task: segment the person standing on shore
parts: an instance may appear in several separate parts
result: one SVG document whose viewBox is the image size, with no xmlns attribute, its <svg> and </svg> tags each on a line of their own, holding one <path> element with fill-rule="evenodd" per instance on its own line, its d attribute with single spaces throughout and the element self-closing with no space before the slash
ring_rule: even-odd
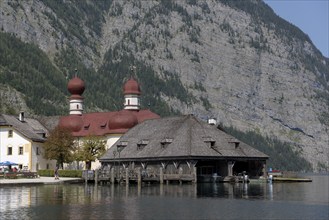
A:
<svg viewBox="0 0 329 220">
<path fill-rule="evenodd" d="M 59 180 L 59 178 L 58 169 L 59 169 L 57 165 L 54 171 L 55 179 L 55 180 Z"/>
</svg>

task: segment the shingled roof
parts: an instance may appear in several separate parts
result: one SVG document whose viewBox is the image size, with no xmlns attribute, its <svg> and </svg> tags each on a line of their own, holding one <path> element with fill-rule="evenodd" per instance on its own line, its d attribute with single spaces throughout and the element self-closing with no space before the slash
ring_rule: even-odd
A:
<svg viewBox="0 0 329 220">
<path fill-rule="evenodd" d="M 45 142 L 46 140 L 45 135 L 48 131 L 38 120 L 30 118 L 24 118 L 24 121 L 20 121 L 18 117 L 11 115 L 1 114 L 0 117 L 0 126 L 9 126 L 27 138 L 33 141 L 38 142 Z"/>
<path fill-rule="evenodd" d="M 126 133 L 112 146 L 100 160 L 102 162 L 114 160 L 119 160 L 117 152 L 117 146 L 123 146 L 123 149 L 120 153 L 120 160 L 126 161 L 131 160 L 149 160 L 183 158 L 247 158 L 251 158 L 268 159 L 267 155 L 238 140 L 214 126 L 202 121 L 191 115 L 186 116 L 172 117 L 148 120 L 135 126 Z"/>
</svg>

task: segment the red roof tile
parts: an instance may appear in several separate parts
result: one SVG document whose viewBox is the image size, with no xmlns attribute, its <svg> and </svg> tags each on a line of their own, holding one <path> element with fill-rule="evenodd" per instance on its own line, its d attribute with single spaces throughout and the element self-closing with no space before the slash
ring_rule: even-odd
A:
<svg viewBox="0 0 329 220">
<path fill-rule="evenodd" d="M 88 113 L 80 115 L 74 115 L 64 116 L 60 118 L 59 125 L 71 130 L 74 137 L 84 137 L 90 135 L 103 136 L 109 134 L 122 134 L 126 133 L 129 129 L 138 124 L 148 119 L 160 118 L 160 116 L 148 110 L 131 111 L 129 110 L 122 110 L 120 111 L 108 112 Z"/>
</svg>

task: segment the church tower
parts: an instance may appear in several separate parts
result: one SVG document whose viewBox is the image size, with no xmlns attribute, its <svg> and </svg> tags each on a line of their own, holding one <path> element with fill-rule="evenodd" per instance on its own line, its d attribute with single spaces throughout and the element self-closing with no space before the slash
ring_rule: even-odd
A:
<svg viewBox="0 0 329 220">
<path fill-rule="evenodd" d="M 140 95 L 141 93 L 139 85 L 137 81 L 131 77 L 124 85 L 123 89 L 125 101 L 124 104 L 124 109 L 129 110 L 140 110 Z"/>
<path fill-rule="evenodd" d="M 75 75 L 69 82 L 68 85 L 68 90 L 71 94 L 71 95 L 69 99 L 70 105 L 69 107 L 70 115 L 82 115 L 83 111 L 83 97 L 81 96 L 83 93 L 85 89 L 85 86 L 84 81 Z"/>
</svg>

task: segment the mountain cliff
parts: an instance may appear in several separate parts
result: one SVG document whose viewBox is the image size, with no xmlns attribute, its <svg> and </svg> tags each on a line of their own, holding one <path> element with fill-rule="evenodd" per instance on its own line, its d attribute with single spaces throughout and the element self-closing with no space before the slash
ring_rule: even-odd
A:
<svg viewBox="0 0 329 220">
<path fill-rule="evenodd" d="M 329 59 L 322 55 L 307 36 L 296 27 L 279 17 L 262 1 L 197 0 L 176 1 L 164 0 L 160 1 L 120 0 L 107 1 L 43 0 L 15 1 L 4 0 L 0 2 L 0 82 L 1 110 L 9 112 L 24 110 L 37 115 L 54 115 L 67 114 L 66 83 L 76 68 L 80 77 L 86 81 L 87 88 L 84 94 L 86 111 L 116 110 L 122 108 L 122 83 L 132 74 L 140 81 L 143 92 L 142 105 L 164 116 L 174 114 L 194 114 L 201 118 L 216 117 L 223 126 L 232 126 L 241 131 L 247 132 L 252 131 L 260 135 L 278 139 L 291 145 L 294 151 L 309 161 L 314 170 L 328 169 L 329 139 Z M 131 66 L 135 66 L 135 71 L 131 71 Z"/>
</svg>

